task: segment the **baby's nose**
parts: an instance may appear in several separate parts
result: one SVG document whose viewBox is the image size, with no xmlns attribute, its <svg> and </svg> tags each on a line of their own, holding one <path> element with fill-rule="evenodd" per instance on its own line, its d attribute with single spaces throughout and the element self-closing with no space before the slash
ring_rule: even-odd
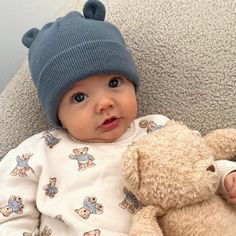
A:
<svg viewBox="0 0 236 236">
<path fill-rule="evenodd" d="M 97 113 L 100 113 L 108 109 L 110 109 L 114 106 L 114 102 L 111 98 L 107 97 L 103 98 L 97 102 L 95 109 Z"/>
</svg>

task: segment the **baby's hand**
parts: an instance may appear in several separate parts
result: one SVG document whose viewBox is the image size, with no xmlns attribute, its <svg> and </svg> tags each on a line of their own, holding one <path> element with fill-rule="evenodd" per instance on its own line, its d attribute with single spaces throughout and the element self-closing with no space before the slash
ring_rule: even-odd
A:
<svg viewBox="0 0 236 236">
<path fill-rule="evenodd" d="M 234 171 L 230 173 L 225 177 L 224 182 L 225 188 L 228 194 L 227 197 L 227 201 L 232 204 L 236 204 L 236 171 Z"/>
</svg>

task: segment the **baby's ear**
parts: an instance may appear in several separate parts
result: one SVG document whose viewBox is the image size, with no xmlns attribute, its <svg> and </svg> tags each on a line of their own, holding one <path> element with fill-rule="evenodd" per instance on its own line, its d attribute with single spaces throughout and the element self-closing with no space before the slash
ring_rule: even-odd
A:
<svg viewBox="0 0 236 236">
<path fill-rule="evenodd" d="M 23 35 L 22 40 L 23 45 L 27 47 L 28 48 L 30 48 L 31 45 L 38 34 L 39 33 L 39 29 L 35 28 L 33 28 L 29 30 Z"/>
<path fill-rule="evenodd" d="M 138 148 L 130 145 L 123 155 L 123 167 L 125 184 L 130 191 L 135 193 L 136 192 L 137 192 L 140 186 L 139 171 L 139 153 Z"/>
</svg>

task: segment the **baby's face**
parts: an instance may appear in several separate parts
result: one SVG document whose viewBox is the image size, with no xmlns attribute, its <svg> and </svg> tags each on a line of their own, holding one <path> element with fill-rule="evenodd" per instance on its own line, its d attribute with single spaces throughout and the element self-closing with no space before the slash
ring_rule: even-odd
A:
<svg viewBox="0 0 236 236">
<path fill-rule="evenodd" d="M 137 105 L 134 85 L 127 79 L 118 75 L 110 74 L 104 74 L 100 75 L 95 75 L 80 81 L 73 86 L 64 96 L 59 106 L 58 112 L 58 116 L 63 126 L 74 138 L 84 142 L 112 142 L 119 138 L 127 129 L 132 121 L 134 120 L 137 114 Z"/>
</svg>

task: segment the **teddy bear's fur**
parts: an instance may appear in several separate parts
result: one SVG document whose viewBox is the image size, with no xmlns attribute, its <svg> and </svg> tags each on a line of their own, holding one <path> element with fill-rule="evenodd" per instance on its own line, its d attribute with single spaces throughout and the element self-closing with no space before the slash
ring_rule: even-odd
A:
<svg viewBox="0 0 236 236">
<path fill-rule="evenodd" d="M 216 194 L 220 181 L 219 173 L 215 164 L 215 160 L 224 159 L 232 159 L 236 154 L 236 129 L 219 129 L 203 137 L 196 131 L 193 131 L 183 124 L 173 121 L 169 121 L 166 126 L 159 130 L 145 136 L 131 145 L 124 154 L 124 172 L 125 186 L 134 193 L 138 200 L 143 204 L 143 208 L 134 216 L 133 223 L 130 231 L 130 235 L 135 236 L 201 236 L 236 236 L 236 210 L 221 197 Z"/>
</svg>

